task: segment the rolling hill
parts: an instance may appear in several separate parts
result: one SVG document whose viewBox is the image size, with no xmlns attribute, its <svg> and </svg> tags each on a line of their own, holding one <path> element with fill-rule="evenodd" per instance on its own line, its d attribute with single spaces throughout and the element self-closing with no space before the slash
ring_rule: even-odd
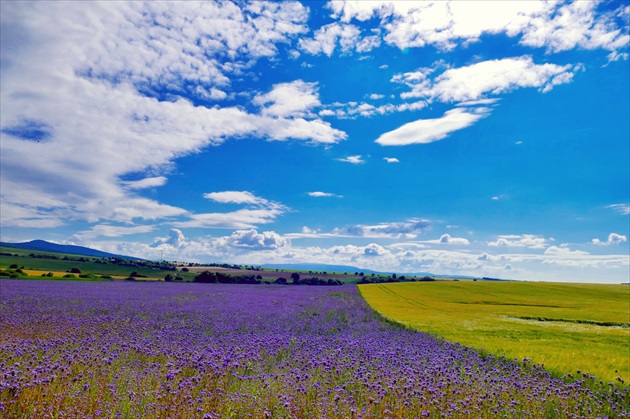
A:
<svg viewBox="0 0 630 419">
<path fill-rule="evenodd" d="M 114 254 L 101 251 L 85 247 L 72 245 L 63 245 L 49 242 L 42 240 L 33 240 L 33 241 L 21 243 L 12 243 L 0 242 L 0 247 L 22 249 L 36 251 L 40 251 L 57 253 L 104 258 L 120 258 L 132 260 L 143 260 L 135 257 Z"/>
</svg>

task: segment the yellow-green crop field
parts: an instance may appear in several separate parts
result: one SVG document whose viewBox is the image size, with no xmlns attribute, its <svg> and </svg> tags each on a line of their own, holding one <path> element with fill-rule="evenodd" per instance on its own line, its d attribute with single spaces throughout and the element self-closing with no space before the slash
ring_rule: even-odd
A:
<svg viewBox="0 0 630 419">
<path fill-rule="evenodd" d="M 508 357 L 529 358 L 535 363 L 542 364 L 551 372 L 560 375 L 581 371 L 589 373 L 604 381 L 617 382 L 617 376 L 627 383 L 630 379 L 630 287 L 626 285 L 574 284 L 556 283 L 459 281 L 455 282 L 396 283 L 359 285 L 359 290 L 368 303 L 383 316 L 413 329 L 438 335 L 448 340 L 481 349 L 496 355 Z"/>
</svg>

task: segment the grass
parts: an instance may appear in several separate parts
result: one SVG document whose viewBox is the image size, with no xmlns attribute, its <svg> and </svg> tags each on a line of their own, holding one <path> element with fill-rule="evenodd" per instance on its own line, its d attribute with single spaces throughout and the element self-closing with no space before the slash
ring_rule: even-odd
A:
<svg viewBox="0 0 630 419">
<path fill-rule="evenodd" d="M 602 380 L 615 382 L 617 376 L 628 382 L 630 378 L 630 358 L 627 351 L 630 346 L 630 288 L 626 285 L 571 284 L 510 282 L 462 282 L 372 284 L 359 286 L 360 292 L 369 304 L 383 316 L 406 326 L 505 357 L 529 358 L 559 376 L 566 373 L 587 372 Z"/>
<path fill-rule="evenodd" d="M 39 277 L 51 271 L 55 277 L 63 276 L 73 268 L 78 268 L 83 273 L 88 273 L 100 276 L 104 275 L 116 278 L 127 278 L 133 271 L 152 279 L 163 279 L 169 273 L 174 276 L 179 275 L 190 282 L 197 273 L 189 272 L 179 272 L 165 271 L 139 266 L 135 267 L 118 265 L 113 263 L 105 263 L 107 259 L 76 255 L 69 255 L 58 253 L 0 247 L 0 269 L 6 269 L 15 264 L 27 274 L 29 278 Z M 37 257 L 30 257 L 29 254 L 53 256 L 57 259 Z M 71 260 L 63 260 L 64 256 Z"/>
</svg>

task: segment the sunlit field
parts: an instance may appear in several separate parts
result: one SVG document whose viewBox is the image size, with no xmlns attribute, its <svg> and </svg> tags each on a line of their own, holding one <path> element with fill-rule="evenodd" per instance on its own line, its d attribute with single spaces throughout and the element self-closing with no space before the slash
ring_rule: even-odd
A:
<svg viewBox="0 0 630 419">
<path fill-rule="evenodd" d="M 510 358 L 530 358 L 534 363 L 541 364 L 556 375 L 586 373 L 606 382 L 621 383 L 618 377 L 627 382 L 630 377 L 630 288 L 626 285 L 563 284 L 553 283 L 482 282 L 400 283 L 360 286 L 360 292 L 371 306 L 384 316 L 417 330 L 431 333 L 456 342 Z"/>
<path fill-rule="evenodd" d="M 296 286 L 106 282 L 83 283 L 75 282 L 0 280 L 1 299 L 0 336 L 0 409 L 3 417 L 12 418 L 181 418 L 397 418 L 430 417 L 484 418 L 495 417 L 629 417 L 627 389 L 602 385 L 586 377 L 563 382 L 531 363 L 480 355 L 477 351 L 383 321 L 360 297 L 355 286 L 323 287 Z"/>
</svg>

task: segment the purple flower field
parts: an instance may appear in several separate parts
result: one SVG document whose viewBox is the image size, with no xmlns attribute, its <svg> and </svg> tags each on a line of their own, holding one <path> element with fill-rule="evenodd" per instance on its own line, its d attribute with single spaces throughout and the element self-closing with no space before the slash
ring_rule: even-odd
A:
<svg viewBox="0 0 630 419">
<path fill-rule="evenodd" d="M 580 376 L 568 383 L 552 377 L 539 366 L 490 356 L 382 321 L 363 300 L 354 286 L 327 287 L 114 282 L 95 283 L 0 280 L 0 416 L 10 418 L 439 418 L 563 418 L 630 417 L 628 389 L 600 384 L 590 377 Z"/>
</svg>

